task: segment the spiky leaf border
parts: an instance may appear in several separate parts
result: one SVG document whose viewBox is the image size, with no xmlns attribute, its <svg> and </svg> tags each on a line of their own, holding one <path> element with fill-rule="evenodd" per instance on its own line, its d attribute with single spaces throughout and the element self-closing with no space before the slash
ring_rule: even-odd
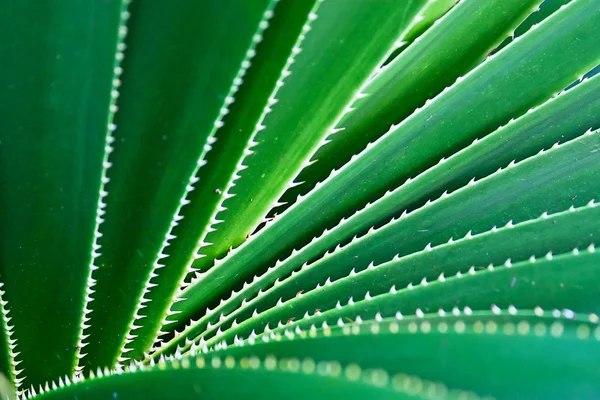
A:
<svg viewBox="0 0 600 400">
<path fill-rule="evenodd" d="M 68 0 L 57 2 L 26 0 L 0 3 L 0 36 L 4 42 L 0 81 L 3 90 L 0 158 L 2 175 L 0 293 L 0 368 L 20 398 L 76 399 L 125 398 L 459 398 L 590 398 L 599 394 L 598 255 L 594 246 L 600 229 L 597 202 L 600 178 L 600 67 L 600 3 L 595 0 L 218 0 L 155 2 L 139 0 Z"/>
</svg>

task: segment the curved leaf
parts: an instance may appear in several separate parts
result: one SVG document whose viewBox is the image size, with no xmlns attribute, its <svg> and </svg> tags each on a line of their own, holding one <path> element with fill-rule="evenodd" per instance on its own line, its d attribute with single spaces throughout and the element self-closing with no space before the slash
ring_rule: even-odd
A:
<svg viewBox="0 0 600 400">
<path fill-rule="evenodd" d="M 172 308 L 175 320 L 186 321 L 200 310 L 217 305 L 219 300 L 217 294 L 229 289 L 239 289 L 246 277 L 261 272 L 278 259 L 288 254 L 294 247 L 308 242 L 311 237 L 363 205 L 371 198 L 376 198 L 447 153 L 451 153 L 483 133 L 491 130 L 546 99 L 554 91 L 564 87 L 583 71 L 586 71 L 600 59 L 600 50 L 589 37 L 589 32 L 597 28 L 600 20 L 600 8 L 594 1 L 584 0 L 572 3 L 546 20 L 541 25 L 471 72 L 465 78 L 393 129 L 325 182 L 234 251 L 184 292 Z"/>
<path fill-rule="evenodd" d="M 242 357 L 249 353 L 256 355 L 273 355 L 277 357 L 308 357 L 318 360 L 334 359 L 343 363 L 351 361 L 370 368 L 382 368 L 392 373 L 402 373 L 444 382 L 450 388 L 459 387 L 498 399 L 533 398 L 593 398 L 600 388 L 600 372 L 594 367 L 599 352 L 600 329 L 597 315 L 575 317 L 568 312 L 535 310 L 517 310 L 511 307 L 510 311 L 456 312 L 439 315 L 425 315 L 400 319 L 395 318 L 359 323 L 345 323 L 329 328 L 293 332 L 289 331 L 284 335 L 273 334 L 266 344 L 259 338 L 254 346 L 246 343 L 241 347 L 231 347 L 213 354 Z"/>
<path fill-rule="evenodd" d="M 248 53 L 254 55 L 249 62 L 250 66 L 243 76 L 243 82 L 238 91 L 226 103 L 233 101 L 228 107 L 228 112 L 223 118 L 223 125 L 216 132 L 211 151 L 206 154 L 206 165 L 200 169 L 194 179 L 193 190 L 187 192 L 182 206 L 178 214 L 180 219 L 171 229 L 160 253 L 163 257 L 156 263 L 148 281 L 149 287 L 137 307 L 143 309 L 132 323 L 126 346 L 128 350 L 124 356 L 137 359 L 153 344 L 161 326 L 165 321 L 166 314 L 186 274 L 194 273 L 192 266 L 199 238 L 210 223 L 210 218 L 221 200 L 228 180 L 234 171 L 258 120 L 279 77 L 280 72 L 312 6 L 311 1 L 279 1 L 274 9 L 274 15 L 268 22 L 268 26 L 256 48 Z"/>
<path fill-rule="evenodd" d="M 345 115 L 336 126 L 340 131 L 329 136 L 326 144 L 319 148 L 312 157 L 313 163 L 303 170 L 296 180 L 304 183 L 286 193 L 283 201 L 291 201 L 300 194 L 304 195 L 318 183 L 326 179 L 332 170 L 340 169 L 353 155 L 361 152 L 367 145 L 386 133 L 390 126 L 403 120 L 415 110 L 473 68 L 527 16 L 539 5 L 540 0 L 527 1 L 517 0 L 466 0 L 459 3 L 440 19 L 381 72 L 361 91 L 364 96 L 356 99 L 352 105 L 353 111 Z"/>
<path fill-rule="evenodd" d="M 322 313 L 316 312 L 297 321 L 291 321 L 286 328 L 293 329 L 297 326 L 302 329 L 321 324 L 333 325 L 340 319 L 349 318 L 354 321 L 360 318 L 365 320 L 396 315 L 430 313 L 442 309 L 447 310 L 459 305 L 468 305 L 471 310 L 484 310 L 498 307 L 505 310 L 511 307 L 527 309 L 538 307 L 545 309 L 570 309 L 582 313 L 598 313 L 600 306 L 593 301 L 598 283 L 597 265 L 600 256 L 592 244 L 587 249 L 581 250 L 575 249 L 571 252 L 558 255 L 549 254 L 541 259 L 533 257 L 529 260 L 513 264 L 509 259 L 503 264 L 480 269 L 470 268 L 466 273 L 458 272 L 455 276 L 449 277 L 440 276 L 437 280 L 423 282 L 417 285 L 409 284 L 406 288 L 398 289 L 392 287 L 387 293 L 372 297 L 366 296 L 364 300 L 355 301 L 351 297 L 346 304 Z"/>
<path fill-rule="evenodd" d="M 428 382 L 419 390 L 407 390 L 381 369 L 362 369 L 354 363 L 343 367 L 337 361 L 317 363 L 308 358 L 289 358 L 279 360 L 273 357 L 261 358 L 251 356 L 238 359 L 231 357 L 206 359 L 201 357 L 159 363 L 156 367 L 140 370 L 133 369 L 121 373 L 109 374 L 102 372 L 85 381 L 65 384 L 60 380 L 61 387 L 50 392 L 42 394 L 35 398 L 52 400 L 69 399 L 89 400 L 110 398 L 123 400 L 144 398 L 149 400 L 180 399 L 218 399 L 261 398 L 298 399 L 325 397 L 329 399 L 409 399 L 417 397 L 423 399 L 431 399 L 426 389 L 433 385 Z M 461 391 L 447 392 L 442 398 L 454 399 L 461 395 Z"/>
<path fill-rule="evenodd" d="M 453 190 L 461 187 L 471 179 L 484 177 L 513 160 L 519 161 L 557 142 L 570 140 L 587 128 L 600 128 L 600 98 L 596 95 L 600 89 L 600 78 L 586 81 L 577 89 L 563 93 L 517 119 L 434 166 L 361 210 L 315 239 L 283 261 L 279 261 L 264 274 L 254 279 L 217 306 L 211 313 L 206 315 L 187 329 L 185 336 L 195 336 L 211 322 L 215 324 L 222 314 L 230 314 L 239 307 L 243 301 L 248 301 L 306 263 L 317 259 L 326 252 L 334 249 L 336 245 L 346 243 L 355 235 L 362 235 L 374 226 L 379 226 L 404 210 L 410 210 L 441 194 L 446 190 Z"/>
<path fill-rule="evenodd" d="M 411 283 L 434 280 L 441 274 L 449 276 L 459 272 L 466 273 L 471 266 L 480 266 L 491 263 L 500 264 L 510 258 L 512 262 L 522 261 L 532 256 L 542 257 L 549 252 L 562 253 L 575 248 L 584 248 L 597 241 L 600 231 L 596 222 L 600 216 L 600 208 L 595 203 L 578 209 L 572 209 L 552 215 L 545 214 L 537 219 L 488 231 L 449 242 L 415 253 L 402 257 L 395 257 L 392 261 L 374 266 L 332 282 L 328 279 L 320 282 L 314 290 L 310 287 L 299 292 L 281 292 L 287 301 L 271 309 L 260 319 L 251 319 L 252 323 L 271 321 L 285 321 L 301 318 L 306 312 L 311 313 L 318 308 L 322 313 L 337 306 L 338 302 L 350 298 L 363 298 L 367 296 L 374 296 L 387 292 L 391 286 L 404 287 Z M 184 351 L 191 345 L 182 345 L 183 339 L 198 336 L 201 332 L 203 341 L 211 337 L 217 328 L 226 329 L 229 325 L 227 321 L 246 318 L 260 305 L 260 299 L 246 303 L 244 309 L 237 310 L 225 318 L 216 318 L 215 313 L 209 315 L 215 320 L 210 328 L 203 324 L 197 324 L 177 338 L 164 345 L 157 354 L 174 351 L 178 344 Z M 225 338 L 233 336 L 225 331 Z M 262 294 L 268 296 L 269 291 Z"/>
<path fill-rule="evenodd" d="M 506 168 L 478 181 L 474 181 L 449 195 L 445 193 L 437 199 L 410 213 L 406 212 L 388 224 L 361 237 L 353 239 L 348 245 L 341 247 L 310 265 L 304 265 L 299 272 L 258 296 L 249 303 L 243 302 L 241 309 L 219 318 L 219 326 L 225 319 L 231 323 L 236 318 L 240 321 L 250 317 L 254 310 L 262 311 L 274 305 L 279 301 L 290 299 L 303 290 L 309 290 L 328 279 L 335 280 L 347 275 L 353 270 L 359 271 L 365 269 L 371 263 L 379 264 L 395 257 L 410 254 L 428 246 L 444 243 L 450 239 L 483 232 L 493 227 L 525 221 L 536 217 L 545 212 L 554 213 L 564 210 L 572 205 L 584 205 L 600 195 L 594 182 L 600 171 L 600 165 L 597 161 L 598 153 L 593 151 L 600 145 L 600 135 L 597 131 L 578 138 L 516 164 L 512 163 Z"/>
<path fill-rule="evenodd" d="M 237 247 L 261 222 L 291 181 L 309 160 L 308 155 L 316 149 L 364 83 L 387 55 L 395 42 L 425 1 L 419 0 L 398 2 L 394 0 L 380 0 L 375 8 L 370 0 L 319 0 L 311 12 L 300 36 L 292 51 L 278 83 L 249 142 L 247 150 L 225 191 L 224 201 L 220 205 L 200 241 L 194 268 L 205 271 L 213 265 L 215 259 L 223 257 L 233 247 Z"/>
</svg>

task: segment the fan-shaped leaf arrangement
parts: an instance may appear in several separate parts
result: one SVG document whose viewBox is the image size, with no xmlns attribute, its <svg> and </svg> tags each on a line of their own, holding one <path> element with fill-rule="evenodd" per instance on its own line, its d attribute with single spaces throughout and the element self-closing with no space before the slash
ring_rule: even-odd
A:
<svg viewBox="0 0 600 400">
<path fill-rule="evenodd" d="M 0 270 L 1 290 L 0 368 L 15 388 L 17 398 L 63 399 L 414 398 L 436 399 L 595 398 L 600 396 L 600 326 L 600 256 L 595 247 L 600 230 L 600 84 L 600 2 L 593 0 L 202 0 L 147 1 L 143 0 L 0 1 L 0 116 Z"/>
</svg>

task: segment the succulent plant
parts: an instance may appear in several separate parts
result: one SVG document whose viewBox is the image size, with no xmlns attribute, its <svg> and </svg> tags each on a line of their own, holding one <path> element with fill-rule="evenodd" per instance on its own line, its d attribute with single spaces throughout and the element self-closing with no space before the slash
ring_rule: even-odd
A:
<svg viewBox="0 0 600 400">
<path fill-rule="evenodd" d="M 0 1 L 1 66 L 0 194 L 0 370 L 7 378 L 0 383 L 2 398 L 77 399 L 399 398 L 445 399 L 600 398 L 599 253 L 594 248 L 600 229 L 600 79 L 600 2 L 596 0 L 115 0 Z"/>
</svg>

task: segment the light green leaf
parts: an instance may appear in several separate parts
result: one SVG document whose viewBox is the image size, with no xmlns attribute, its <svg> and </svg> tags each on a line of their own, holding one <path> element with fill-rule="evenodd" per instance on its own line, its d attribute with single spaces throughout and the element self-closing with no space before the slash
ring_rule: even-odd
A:
<svg viewBox="0 0 600 400">
<path fill-rule="evenodd" d="M 436 312 L 440 309 L 448 311 L 456 307 L 469 307 L 469 310 L 508 309 L 533 309 L 538 306 L 544 309 L 561 309 L 576 310 L 580 313 L 598 313 L 600 308 L 593 300 L 598 283 L 598 262 L 600 255 L 591 244 L 588 248 L 557 255 L 550 253 L 543 257 L 535 258 L 513 264 L 510 259 L 503 264 L 481 268 L 472 267 L 467 271 L 446 277 L 441 275 L 438 279 L 400 288 L 391 287 L 387 293 L 358 300 L 350 298 L 338 307 L 324 312 L 314 312 L 297 321 L 292 321 L 279 329 L 306 329 L 311 326 L 334 325 L 341 319 L 367 320 L 398 315 L 417 315 Z M 262 332 L 262 328 L 255 327 L 255 331 Z"/>
<path fill-rule="evenodd" d="M 248 144 L 246 156 L 242 158 L 225 192 L 225 200 L 221 203 L 202 237 L 194 267 L 203 272 L 209 269 L 216 259 L 225 256 L 232 247 L 237 247 L 261 222 L 296 175 L 309 161 L 310 154 L 318 148 L 364 83 L 384 60 L 403 31 L 423 4 L 424 0 L 408 0 L 400 3 L 395 0 L 379 0 L 376 8 L 370 0 L 328 0 L 317 2 L 311 13 L 281 75 L 280 79 Z M 213 297 L 217 292 L 208 291 Z"/>
<path fill-rule="evenodd" d="M 517 38 L 525 33 L 535 25 L 538 24 L 558 10 L 563 6 L 573 0 L 544 0 L 537 11 L 533 13 L 514 31 L 513 35 L 502 42 L 491 54 L 495 53 L 501 50 Z"/>
<path fill-rule="evenodd" d="M 325 180 L 330 173 L 346 164 L 354 154 L 358 154 L 369 144 L 387 132 L 390 126 L 403 120 L 424 104 L 469 71 L 488 55 L 490 51 L 513 31 L 518 24 L 538 6 L 541 0 L 524 1 L 520 0 L 465 0 L 458 4 L 413 43 L 382 71 L 373 78 L 361 92 L 365 95 L 357 99 L 352 105 L 353 111 L 345 115 L 336 126 L 340 131 L 329 136 L 329 142 L 320 148 L 312 157 L 313 163 L 302 171 L 296 181 L 304 183 L 285 194 L 284 201 L 292 201 L 300 194 L 305 194 L 319 182 Z"/>
<path fill-rule="evenodd" d="M 582 0 L 573 3 L 555 14 L 538 27 L 474 70 L 458 83 L 394 128 L 343 168 L 234 251 L 183 293 L 180 300 L 171 309 L 178 314 L 172 317 L 183 322 L 206 308 L 216 306 L 223 293 L 232 289 L 238 290 L 245 279 L 264 270 L 323 230 L 364 205 L 367 201 L 376 199 L 411 176 L 433 164 L 443 156 L 451 154 L 476 138 L 482 136 L 532 107 L 538 105 L 596 64 L 600 58 L 600 50 L 588 33 L 599 27 L 600 9 L 594 1 Z M 514 193 L 495 187 L 494 192 L 502 194 Z M 578 161 L 591 160 L 593 153 Z M 529 214 L 531 218 L 546 210 Z M 381 247 L 371 249 L 373 254 Z"/>
<path fill-rule="evenodd" d="M 394 318 L 358 323 L 345 323 L 328 328 L 271 334 L 266 344 L 259 336 L 254 346 L 245 341 L 244 346 L 230 348 L 213 354 L 221 356 L 270 355 L 282 358 L 297 357 L 309 357 L 318 360 L 334 359 L 344 363 L 351 361 L 370 368 L 383 368 L 389 372 L 416 375 L 425 379 L 444 382 L 450 389 L 459 387 L 498 399 L 516 399 L 526 393 L 528 398 L 590 398 L 599 390 L 600 374 L 594 366 L 598 356 L 600 333 L 597 314 L 575 316 L 569 311 L 562 313 L 558 310 L 545 311 L 538 307 L 534 310 L 502 310 L 495 308 L 495 312 L 461 312 L 456 309 L 451 313 L 422 315 L 418 317 Z"/>
<path fill-rule="evenodd" d="M 585 248 L 598 241 L 600 231 L 596 223 L 600 215 L 600 208 L 595 204 L 577 208 L 527 221 L 511 226 L 495 229 L 449 242 L 401 257 L 396 257 L 391 261 L 371 267 L 327 284 L 320 282 L 316 288 L 308 287 L 299 295 L 293 288 L 278 294 L 289 300 L 249 320 L 246 325 L 265 324 L 272 321 L 286 321 L 300 318 L 306 313 L 313 313 L 317 308 L 322 312 L 335 308 L 338 303 L 352 297 L 356 299 L 383 294 L 393 286 L 400 288 L 423 281 L 431 281 L 437 279 L 441 274 L 450 276 L 460 272 L 465 274 L 473 265 L 479 268 L 488 264 L 500 264 L 509 258 L 513 263 L 528 259 L 532 256 L 541 257 L 550 252 L 559 253 L 566 252 L 574 248 Z M 229 326 L 224 322 L 248 317 L 261 302 L 257 299 L 247 303 L 245 309 L 237 310 L 223 320 L 217 319 L 209 330 L 203 325 L 202 341 L 214 335 L 215 328 L 225 329 Z M 183 350 L 189 349 L 189 345 L 183 346 L 181 338 L 199 336 L 199 330 L 197 326 L 181 337 L 171 342 L 157 354 L 174 351 L 178 343 Z M 214 340 L 231 340 L 235 332 L 226 332 Z M 262 294 L 268 296 L 269 292 Z"/>
<path fill-rule="evenodd" d="M 332 251 L 336 245 L 346 243 L 355 235 L 364 235 L 371 227 L 382 225 L 405 210 L 413 210 L 430 199 L 439 197 L 444 191 L 457 189 L 468 183 L 470 179 L 484 177 L 514 160 L 521 160 L 551 146 L 558 141 L 570 140 L 589 127 L 600 127 L 600 101 L 596 94 L 600 88 L 600 79 L 595 78 L 570 91 L 563 93 L 466 148 L 409 181 L 403 185 L 321 235 L 283 261 L 277 263 L 259 278 L 254 279 L 241 290 L 234 293 L 224 302 L 192 325 L 178 341 L 188 337 L 194 337 L 204 330 L 209 322 L 218 326 L 222 323 L 221 315 L 225 314 L 231 322 L 239 313 L 235 312 L 243 301 L 247 302 L 306 263 L 317 259 L 327 251 Z M 252 302 L 247 305 L 253 312 Z"/>
</svg>

